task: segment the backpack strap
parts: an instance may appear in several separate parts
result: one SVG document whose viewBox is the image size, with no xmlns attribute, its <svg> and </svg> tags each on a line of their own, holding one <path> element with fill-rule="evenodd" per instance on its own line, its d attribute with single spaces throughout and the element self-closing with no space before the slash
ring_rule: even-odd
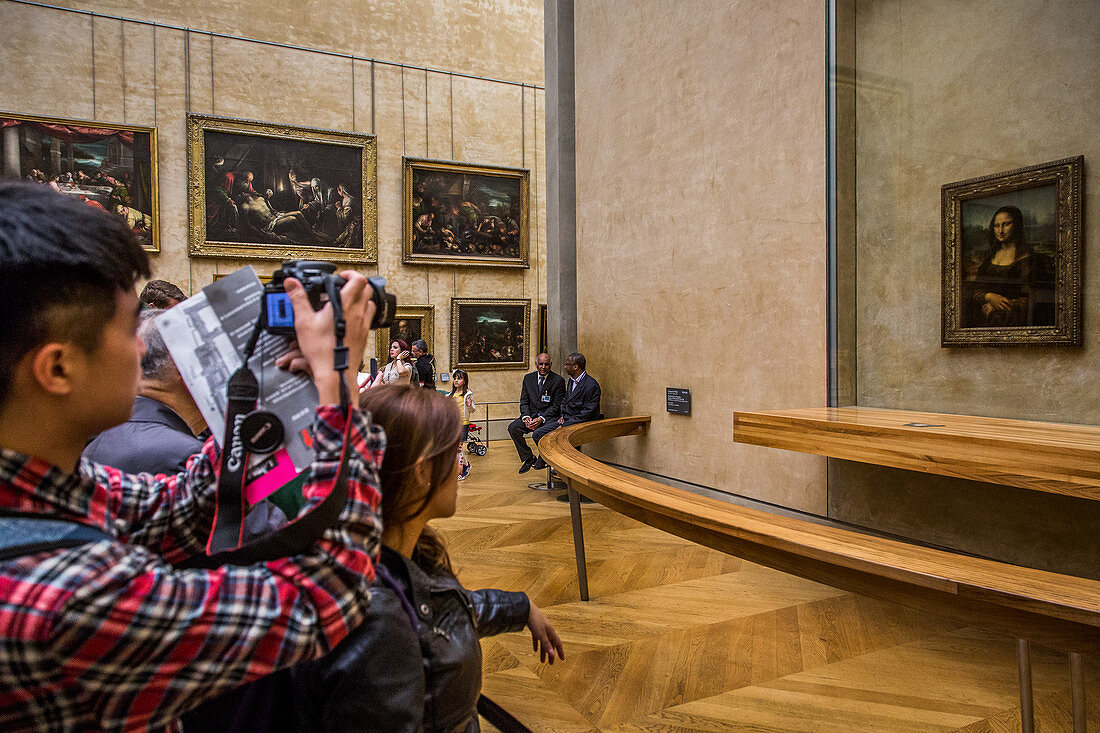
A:
<svg viewBox="0 0 1100 733">
<path fill-rule="evenodd" d="M 103 530 L 76 522 L 39 516 L 7 514 L 0 515 L 0 561 L 5 561 L 50 550 L 66 549 L 105 539 L 110 540 L 115 539 Z"/>
</svg>

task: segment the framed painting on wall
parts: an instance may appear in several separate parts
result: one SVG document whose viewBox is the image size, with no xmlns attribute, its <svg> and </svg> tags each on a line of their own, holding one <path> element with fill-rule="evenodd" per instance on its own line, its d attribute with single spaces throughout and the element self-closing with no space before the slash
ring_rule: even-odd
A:
<svg viewBox="0 0 1100 733">
<path fill-rule="evenodd" d="M 1082 259 L 1081 255 L 1083 160 L 1080 156 L 945 185 L 941 189 L 942 245 L 941 345 L 945 346 L 1082 345 Z"/>
<path fill-rule="evenodd" d="M 403 262 L 411 264 L 439 263 L 503 267 L 528 268 L 528 244 L 529 170 L 412 158 L 404 158 L 404 209 Z"/>
<path fill-rule="evenodd" d="M 531 301 L 527 299 L 456 299 L 451 300 L 451 367 L 470 370 L 507 369 L 526 369 L 529 364 L 530 308 Z"/>
<path fill-rule="evenodd" d="M 427 344 L 429 353 L 434 353 L 434 305 L 399 305 L 396 310 L 393 323 L 388 329 L 376 332 L 376 355 L 380 369 L 390 361 L 389 346 L 396 340 L 400 339 L 410 346 L 416 339 L 423 339 Z"/>
<path fill-rule="evenodd" d="M 42 117 L 0 112 L 0 127 L 3 131 L 2 162 L 5 178 L 35 182 L 76 198 L 93 207 L 102 208 L 122 218 L 147 251 L 159 252 L 159 218 L 157 176 L 157 139 L 155 127 L 117 124 L 94 121 Z"/>
<path fill-rule="evenodd" d="M 188 115 L 188 179 L 189 249 L 191 255 L 273 259 L 310 259 L 360 263 L 377 262 L 377 227 L 376 140 L 372 135 L 298 127 L 201 115 Z"/>
</svg>

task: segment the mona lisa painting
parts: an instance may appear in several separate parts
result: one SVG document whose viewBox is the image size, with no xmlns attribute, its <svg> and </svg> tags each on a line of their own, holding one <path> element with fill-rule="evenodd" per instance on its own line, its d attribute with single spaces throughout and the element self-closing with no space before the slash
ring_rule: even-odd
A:
<svg viewBox="0 0 1100 733">
<path fill-rule="evenodd" d="M 1083 157 L 1076 157 L 942 186 L 942 346 L 1081 345 L 1081 199 Z"/>
</svg>

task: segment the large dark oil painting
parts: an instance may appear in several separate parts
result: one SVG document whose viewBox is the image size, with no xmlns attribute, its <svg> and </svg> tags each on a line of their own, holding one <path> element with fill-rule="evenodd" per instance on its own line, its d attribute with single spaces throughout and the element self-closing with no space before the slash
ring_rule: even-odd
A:
<svg viewBox="0 0 1100 733">
<path fill-rule="evenodd" d="M 193 115 L 189 119 L 191 137 L 189 143 L 191 187 L 191 248 L 193 254 L 217 254 L 236 257 L 309 258 L 356 262 L 376 261 L 375 145 L 373 136 L 274 125 Z"/>
<path fill-rule="evenodd" d="M 404 238 L 403 261 L 407 263 L 441 263 L 509 267 L 528 267 L 528 170 L 407 158 L 404 162 Z"/>
</svg>

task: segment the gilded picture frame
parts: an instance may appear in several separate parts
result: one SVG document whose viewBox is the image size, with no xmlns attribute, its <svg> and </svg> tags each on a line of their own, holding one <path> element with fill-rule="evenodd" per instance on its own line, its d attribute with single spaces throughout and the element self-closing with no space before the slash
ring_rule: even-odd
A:
<svg viewBox="0 0 1100 733">
<path fill-rule="evenodd" d="M 15 130 L 18 159 L 8 161 L 6 144 L 0 154 L 5 177 L 26 180 L 49 186 L 63 194 L 76 196 L 90 206 L 102 208 L 124 219 L 146 251 L 160 252 L 160 221 L 157 160 L 157 127 L 0 112 L 0 125 L 7 136 L 9 128 Z"/>
<path fill-rule="evenodd" d="M 435 312 L 435 305 L 402 305 L 397 306 L 393 323 L 389 329 L 375 332 L 376 344 L 376 356 L 380 370 L 389 360 L 389 345 L 396 339 L 400 338 L 410 345 L 417 339 L 423 339 L 427 344 L 429 353 L 434 354 Z"/>
<path fill-rule="evenodd" d="M 188 115 L 188 192 L 189 254 L 197 256 L 277 260 L 308 259 L 367 264 L 377 264 L 377 147 L 374 135 L 294 126 L 224 117 Z"/>
<path fill-rule="evenodd" d="M 451 302 L 451 369 L 491 370 L 528 369 L 530 360 L 531 299 L 495 299 L 453 298 Z"/>
<path fill-rule="evenodd" d="M 525 169 L 405 157 L 403 163 L 403 262 L 407 264 L 446 264 L 514 268 L 529 268 L 529 170 Z"/>
<path fill-rule="evenodd" d="M 1083 155 L 943 185 L 941 192 L 942 275 L 941 286 L 941 346 L 1081 346 L 1083 337 L 1082 314 L 1082 237 Z"/>
</svg>

